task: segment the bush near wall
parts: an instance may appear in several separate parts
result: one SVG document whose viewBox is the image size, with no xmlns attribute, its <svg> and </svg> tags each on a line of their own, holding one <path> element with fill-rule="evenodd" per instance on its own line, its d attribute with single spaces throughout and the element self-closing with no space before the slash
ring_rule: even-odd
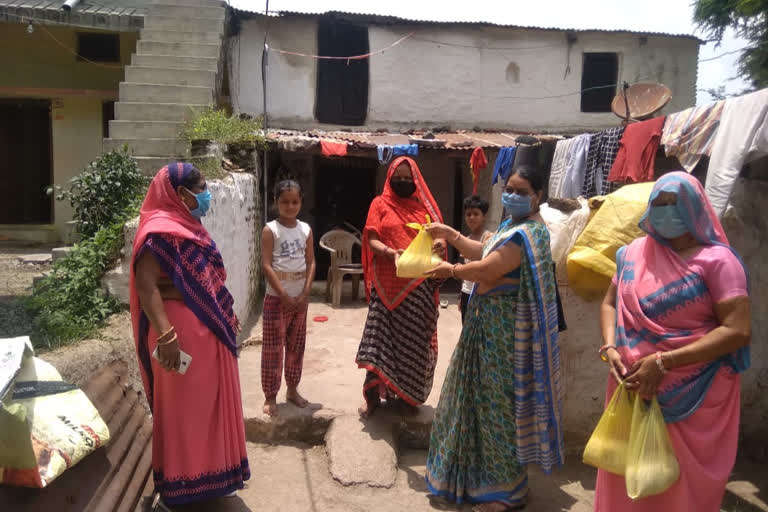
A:
<svg viewBox="0 0 768 512">
<path fill-rule="evenodd" d="M 68 187 L 51 187 L 59 192 L 57 199 L 68 199 L 75 208 L 79 232 L 85 239 L 74 246 L 67 256 L 54 264 L 51 273 L 35 284 L 32 295 L 27 301 L 27 306 L 34 318 L 35 333 L 31 336 L 35 346 L 42 349 L 54 348 L 87 337 L 103 324 L 106 319 L 121 308 L 119 301 L 105 292 L 102 287 L 102 277 L 119 257 L 123 241 L 123 231 L 126 221 L 137 215 L 146 190 L 147 180 L 141 173 L 136 162 L 125 148 L 121 151 L 113 151 L 104 155 L 90 165 L 82 174 L 71 180 Z"/>
</svg>

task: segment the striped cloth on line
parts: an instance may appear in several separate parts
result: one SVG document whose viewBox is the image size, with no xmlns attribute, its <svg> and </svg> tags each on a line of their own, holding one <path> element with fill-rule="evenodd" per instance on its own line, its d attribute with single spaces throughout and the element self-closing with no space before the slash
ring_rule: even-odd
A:
<svg viewBox="0 0 768 512">
<path fill-rule="evenodd" d="M 676 156 L 683 167 L 690 173 L 695 168 L 702 156 L 710 155 L 719 125 L 725 101 L 719 101 L 702 106 L 694 107 L 668 116 L 662 134 L 661 143 L 665 146 L 666 156 Z"/>
</svg>

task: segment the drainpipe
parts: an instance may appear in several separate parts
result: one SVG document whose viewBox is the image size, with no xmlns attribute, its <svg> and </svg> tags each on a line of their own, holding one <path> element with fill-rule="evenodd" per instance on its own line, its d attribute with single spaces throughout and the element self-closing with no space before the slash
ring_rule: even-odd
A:
<svg viewBox="0 0 768 512">
<path fill-rule="evenodd" d="M 61 7 L 61 9 L 68 12 L 72 10 L 76 5 L 80 3 L 81 0 L 66 0 L 64 4 Z"/>
</svg>

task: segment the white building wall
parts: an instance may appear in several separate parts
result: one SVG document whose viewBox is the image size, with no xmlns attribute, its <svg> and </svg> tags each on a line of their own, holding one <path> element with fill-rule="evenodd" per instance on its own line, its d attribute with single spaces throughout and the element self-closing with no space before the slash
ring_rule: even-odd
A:
<svg viewBox="0 0 768 512">
<path fill-rule="evenodd" d="M 565 32 L 556 31 L 451 25 L 419 26 L 370 26 L 369 38 L 371 51 L 387 47 L 411 31 L 413 36 L 395 47 L 370 58 L 369 106 L 366 124 L 361 129 L 399 129 L 418 125 L 470 129 L 475 127 L 530 131 L 574 131 L 615 126 L 618 119 L 611 113 L 580 113 L 580 97 L 583 52 L 619 52 L 619 82 L 656 81 L 671 87 L 673 98 L 665 111 L 676 112 L 695 104 L 698 43 L 695 39 L 606 32 L 578 32 L 576 41 L 569 53 Z M 272 126 L 302 129 L 332 127 L 317 123 L 314 118 L 316 59 L 270 52 L 268 63 L 268 111 Z M 237 111 L 262 114 L 261 51 L 264 37 L 262 17 L 243 21 L 241 31 L 231 45 L 233 101 Z M 317 53 L 317 22 L 310 18 L 270 19 L 269 45 L 273 48 L 311 54 Z M 519 70 L 518 82 L 506 71 L 513 62 Z M 519 49 L 477 49 L 476 46 Z M 544 100 L 533 100 L 543 96 L 559 96 Z"/>
</svg>

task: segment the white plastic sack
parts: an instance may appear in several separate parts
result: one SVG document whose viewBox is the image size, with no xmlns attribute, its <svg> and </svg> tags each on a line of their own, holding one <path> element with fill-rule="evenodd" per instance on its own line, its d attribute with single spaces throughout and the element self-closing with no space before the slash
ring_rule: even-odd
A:
<svg viewBox="0 0 768 512">
<path fill-rule="evenodd" d="M 588 201 L 582 197 L 578 197 L 580 208 L 571 212 L 566 212 L 550 207 L 546 202 L 540 206 L 540 213 L 548 228 L 550 236 L 551 253 L 559 275 L 559 280 L 566 280 L 566 272 L 567 256 L 573 247 L 578 237 L 589 222 L 590 212 Z"/>
</svg>

